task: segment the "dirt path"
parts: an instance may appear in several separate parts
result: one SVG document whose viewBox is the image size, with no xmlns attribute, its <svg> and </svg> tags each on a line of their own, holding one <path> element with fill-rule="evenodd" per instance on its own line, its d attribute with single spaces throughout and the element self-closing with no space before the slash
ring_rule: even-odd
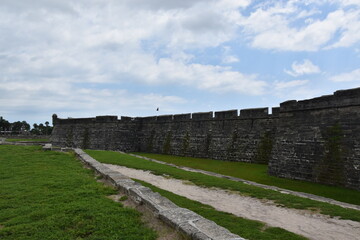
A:
<svg viewBox="0 0 360 240">
<path fill-rule="evenodd" d="M 274 186 L 266 185 L 247 180 L 231 176 L 221 174 L 200 169 L 196 169 L 188 167 L 175 165 L 175 164 L 163 162 L 158 160 L 134 154 L 128 154 L 133 156 L 161 164 L 170 166 L 187 171 L 205 174 L 206 175 L 215 176 L 215 177 L 228 179 L 233 181 L 242 182 L 246 184 L 266 189 L 277 191 L 281 193 L 289 194 L 300 197 L 305 198 L 311 199 L 317 201 L 328 203 L 339 206 L 345 208 L 355 209 L 360 211 L 360 206 L 343 202 L 337 201 L 336 200 L 308 193 L 294 191 Z M 120 152 L 123 153 L 125 152 Z"/>
<path fill-rule="evenodd" d="M 128 177 L 143 180 L 163 189 L 199 202 L 210 205 L 218 210 L 231 213 L 238 216 L 264 222 L 269 226 L 280 227 L 287 230 L 304 236 L 310 239 L 325 240 L 360 240 L 360 223 L 348 220 L 341 220 L 335 219 L 322 215 L 303 210 L 289 209 L 275 206 L 274 204 L 253 198 L 241 196 L 237 194 L 230 193 L 220 189 L 210 189 L 187 184 L 180 180 L 165 178 L 161 176 L 154 175 L 147 171 L 132 169 L 120 166 L 104 164 L 111 169 L 120 172 Z"/>
</svg>

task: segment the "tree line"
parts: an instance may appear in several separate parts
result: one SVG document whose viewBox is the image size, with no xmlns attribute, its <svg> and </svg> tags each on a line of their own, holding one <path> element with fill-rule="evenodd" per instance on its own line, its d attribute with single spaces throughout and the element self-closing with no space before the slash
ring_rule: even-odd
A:
<svg viewBox="0 0 360 240">
<path fill-rule="evenodd" d="M 44 124 L 42 123 L 38 124 L 34 123 L 32 128 L 31 129 L 30 124 L 25 121 L 20 121 L 12 122 L 12 123 L 0 116 L 0 130 L 2 133 L 17 134 L 27 134 L 29 133 L 35 135 L 50 135 L 52 131 L 53 127 L 49 125 L 49 123 L 47 120 Z"/>
</svg>

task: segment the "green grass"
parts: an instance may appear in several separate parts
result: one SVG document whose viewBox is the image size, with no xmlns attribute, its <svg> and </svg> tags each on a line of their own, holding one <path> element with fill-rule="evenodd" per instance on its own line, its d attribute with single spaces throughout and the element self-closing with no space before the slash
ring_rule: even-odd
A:
<svg viewBox="0 0 360 240">
<path fill-rule="evenodd" d="M 268 190 L 238 182 L 206 175 L 199 173 L 189 172 L 169 166 L 145 160 L 125 154 L 121 154 L 117 152 L 107 151 L 86 150 L 87 153 L 102 163 L 106 163 L 115 164 L 137 169 L 143 169 L 152 171 L 155 174 L 161 175 L 166 174 L 174 178 L 186 180 L 190 181 L 199 186 L 211 187 L 215 187 L 237 191 L 244 195 L 261 199 L 269 199 L 280 205 L 290 208 L 302 209 L 319 210 L 322 214 L 326 214 L 332 216 L 338 216 L 344 219 L 348 219 L 360 222 L 360 211 L 349 209 L 345 209 L 341 207 L 304 198 L 294 196 L 287 194 L 282 194 L 276 191 Z"/>
<path fill-rule="evenodd" d="M 147 157 L 161 161 L 174 164 L 180 166 L 184 166 L 208 171 L 244 179 L 267 185 L 276 186 L 282 188 L 300 192 L 310 193 L 316 195 L 325 197 L 352 204 L 360 205 L 360 192 L 355 190 L 332 186 L 308 182 L 288 179 L 271 176 L 267 175 L 267 165 L 238 162 L 221 161 L 217 160 L 200 158 L 184 157 L 168 155 L 145 153 L 136 153 L 134 154 Z"/>
<path fill-rule="evenodd" d="M 48 151 L 44 152 L 40 147 L 30 146 L 14 146 L 0 145 L 0 239 L 4 240 L 13 239 L 110 239 L 156 239 L 156 233 L 142 225 L 140 218 L 140 214 L 134 210 L 126 208 L 119 204 L 105 197 L 116 192 L 116 191 L 96 181 L 91 170 L 85 169 L 82 165 L 73 155 Z"/>
<path fill-rule="evenodd" d="M 281 228 L 270 227 L 266 227 L 265 224 L 257 221 L 250 220 L 235 216 L 235 215 L 215 210 L 213 207 L 186 198 L 167 191 L 156 187 L 148 183 L 135 179 L 134 180 L 139 182 L 143 185 L 150 188 L 155 192 L 159 193 L 173 202 L 180 207 L 186 208 L 195 212 L 203 217 L 213 221 L 219 225 L 240 236 L 247 239 L 252 240 L 295 240 L 306 239 L 306 238 L 287 231 Z"/>
<path fill-rule="evenodd" d="M 9 142 L 49 142 L 49 139 L 17 139 L 7 138 L 6 141 Z"/>
</svg>

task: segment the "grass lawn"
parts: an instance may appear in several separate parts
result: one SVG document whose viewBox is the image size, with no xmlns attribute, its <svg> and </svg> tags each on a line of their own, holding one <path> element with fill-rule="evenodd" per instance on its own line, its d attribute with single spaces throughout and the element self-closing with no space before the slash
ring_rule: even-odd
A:
<svg viewBox="0 0 360 240">
<path fill-rule="evenodd" d="M 17 139 L 7 138 L 6 141 L 9 142 L 48 142 L 51 140 L 47 139 Z"/>
<path fill-rule="evenodd" d="M 125 208 L 119 203 L 114 202 L 106 197 L 117 191 L 95 181 L 94 175 L 91 170 L 85 169 L 79 161 L 75 159 L 74 155 L 49 151 L 42 151 L 40 147 L 34 146 L 16 146 L 0 145 L 0 239 L 4 240 L 13 239 L 95 239 L 122 239 L 126 240 L 149 239 L 156 239 L 156 232 L 145 227 L 141 222 L 139 213 L 131 209 Z"/>
<path fill-rule="evenodd" d="M 168 155 L 145 153 L 135 153 L 135 154 L 155 159 L 161 161 L 181 166 L 184 166 L 219 173 L 225 175 L 236 177 L 267 185 L 276 186 L 278 187 L 295 191 L 304 192 L 333 199 L 340 201 L 358 205 L 360 205 L 360 192 L 358 191 L 344 188 L 320 184 L 303 181 L 293 180 L 275 177 L 267 175 L 267 165 L 238 162 L 221 161 L 217 160 L 200 158 L 184 157 Z"/>
<path fill-rule="evenodd" d="M 215 222 L 219 225 L 224 227 L 233 233 L 237 234 L 242 237 L 251 240 L 295 240 L 306 239 L 306 238 L 290 232 L 280 228 L 270 227 L 266 227 L 265 224 L 257 221 L 250 220 L 235 216 L 235 215 L 215 210 L 213 207 L 186 198 L 172 193 L 156 187 L 148 183 L 139 180 L 133 179 L 136 181 L 140 182 L 141 184 L 150 188 L 155 192 L 159 193 L 173 202 L 177 205 L 181 207 L 189 209 L 193 211 L 206 218 Z"/>
<path fill-rule="evenodd" d="M 238 182 L 206 175 L 199 173 L 189 172 L 169 166 L 149 161 L 128 155 L 110 151 L 85 150 L 86 152 L 100 162 L 120 165 L 132 168 L 139 169 L 149 170 L 158 175 L 166 174 L 174 178 L 188 180 L 197 185 L 208 187 L 215 187 L 237 191 L 244 195 L 263 199 L 261 198 L 272 200 L 279 204 L 290 208 L 307 209 L 318 209 L 321 213 L 333 216 L 338 216 L 344 219 L 348 219 L 356 221 L 360 221 L 360 211 L 349 209 L 345 209 L 341 207 L 308 199 L 298 197 L 286 194 L 282 194 L 278 192 L 257 187 Z"/>
</svg>

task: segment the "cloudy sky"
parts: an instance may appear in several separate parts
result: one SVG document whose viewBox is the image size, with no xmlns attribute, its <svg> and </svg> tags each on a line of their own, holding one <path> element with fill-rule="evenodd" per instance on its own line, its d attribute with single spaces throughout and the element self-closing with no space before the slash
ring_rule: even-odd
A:
<svg viewBox="0 0 360 240">
<path fill-rule="evenodd" d="M 328 94 L 340 89 L 360 87 L 360 0 L 177 0 L 31 0 L 0 0 L 0 115 L 10 121 L 25 120 L 31 123 L 50 121 L 54 112 L 61 118 L 74 117 L 92 117 L 97 115 L 142 116 L 278 106 L 280 102 L 292 99 L 300 100 Z"/>
</svg>

